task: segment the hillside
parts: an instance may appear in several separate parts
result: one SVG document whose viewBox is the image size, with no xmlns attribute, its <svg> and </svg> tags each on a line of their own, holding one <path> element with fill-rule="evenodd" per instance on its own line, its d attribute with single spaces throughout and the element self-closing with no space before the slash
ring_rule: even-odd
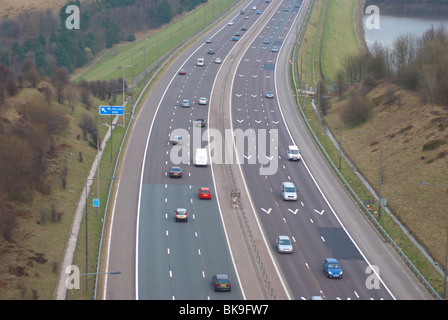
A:
<svg viewBox="0 0 448 320">
<path fill-rule="evenodd" d="M 0 0 L 0 20 L 6 18 L 13 18 L 23 13 L 27 13 L 37 11 L 45 11 L 49 9 L 55 12 L 59 11 L 62 6 L 66 3 L 66 0 L 11 0 Z"/>
<path fill-rule="evenodd" d="M 72 220 L 84 182 L 96 152 L 96 136 L 103 137 L 108 127 L 99 122 L 97 109 L 92 105 L 99 105 L 102 101 L 80 87 L 67 82 L 62 87 L 55 74 L 52 79 L 38 78 L 35 86 L 23 79 L 12 95 L 3 91 L 0 107 L 0 299 L 52 299 L 53 290 L 59 274 L 60 263 Z M 0 62 L 0 74 L 5 74 L 5 68 Z M 4 85 L 0 80 L 0 88 Z"/>
<path fill-rule="evenodd" d="M 440 264 L 445 260 L 446 227 L 448 223 L 447 209 L 448 205 L 448 135 L 448 107 L 426 104 L 422 103 L 420 98 L 414 91 L 402 89 L 389 79 L 384 79 L 365 96 L 373 104 L 372 117 L 360 125 L 348 127 L 344 126 L 342 132 L 342 143 L 344 151 L 378 193 L 381 133 L 383 137 L 383 164 L 382 197 L 387 199 L 387 205 L 391 210 Z M 336 97 L 325 119 L 335 136 L 339 138 L 339 130 L 341 122 L 341 112 L 347 103 L 347 98 L 339 102 Z M 348 89 L 344 96 L 349 96 L 351 92 L 360 90 L 361 85 L 357 84 Z M 421 182 L 444 185 L 445 186 L 424 186 Z M 375 132 L 360 132 L 360 130 L 377 131 Z"/>
</svg>

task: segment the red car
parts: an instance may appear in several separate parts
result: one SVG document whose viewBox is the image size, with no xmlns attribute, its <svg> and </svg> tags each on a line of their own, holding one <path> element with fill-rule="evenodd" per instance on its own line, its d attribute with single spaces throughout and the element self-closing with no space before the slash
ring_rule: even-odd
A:
<svg viewBox="0 0 448 320">
<path fill-rule="evenodd" d="M 205 187 L 201 187 L 199 191 L 199 198 L 202 199 L 211 199 L 211 195 L 210 188 Z"/>
<path fill-rule="evenodd" d="M 180 69 L 179 71 L 179 75 L 186 75 L 186 70 L 184 69 Z"/>
</svg>

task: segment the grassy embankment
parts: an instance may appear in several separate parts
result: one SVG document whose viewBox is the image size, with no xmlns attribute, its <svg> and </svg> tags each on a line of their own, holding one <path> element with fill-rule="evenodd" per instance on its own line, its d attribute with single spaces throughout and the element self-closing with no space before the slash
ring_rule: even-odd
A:
<svg viewBox="0 0 448 320">
<path fill-rule="evenodd" d="M 444 213 L 448 204 L 448 198 L 443 196 L 445 188 L 419 185 L 421 181 L 445 185 L 448 168 L 446 158 L 441 157 L 444 153 L 442 149 L 422 151 L 422 145 L 431 140 L 447 138 L 445 133 L 437 127 L 438 121 L 447 113 L 439 106 L 423 106 L 414 93 L 403 90 L 385 80 L 367 95 L 376 105 L 373 117 L 364 124 L 354 127 L 342 126 L 342 145 L 344 151 L 377 193 L 379 184 L 380 134 L 364 132 L 360 134 L 359 130 L 374 130 L 383 133 L 383 172 L 382 197 L 387 199 L 388 206 L 406 227 L 440 264 L 443 264 L 446 240 L 446 229 L 448 218 Z M 356 0 L 333 1 L 324 0 L 316 2 L 299 55 L 298 66 L 302 55 L 303 70 L 307 72 L 307 79 L 311 79 L 314 59 L 314 69 L 316 81 L 320 80 L 319 57 L 321 57 L 322 71 L 329 86 L 331 77 L 342 67 L 342 60 L 348 55 L 358 52 L 360 47 L 356 35 L 356 24 L 354 18 Z M 389 215 L 383 211 L 379 221 L 382 226 L 437 292 L 442 292 L 443 278 L 401 230 Z M 325 133 L 321 122 L 316 120 L 316 115 L 307 99 L 305 105 L 306 117 L 330 157 L 337 167 L 339 163 L 339 153 Z M 362 184 L 343 158 L 340 171 L 361 200 L 369 200 L 374 198 Z M 324 118 L 326 124 L 339 141 L 341 122 L 339 114 L 345 102 L 338 103 L 337 98 L 332 101 L 332 106 Z M 396 98 L 394 103 L 388 106 L 387 95 L 392 87 Z M 378 202 L 372 205 L 372 213 L 377 218 Z M 322 38 L 322 30 L 326 30 L 320 53 L 319 44 Z M 344 100 L 348 95 L 350 90 L 356 90 L 356 86 L 344 93 Z M 327 3 L 329 6 L 325 24 L 325 12 Z M 316 83 L 306 80 L 314 88 Z"/>
</svg>

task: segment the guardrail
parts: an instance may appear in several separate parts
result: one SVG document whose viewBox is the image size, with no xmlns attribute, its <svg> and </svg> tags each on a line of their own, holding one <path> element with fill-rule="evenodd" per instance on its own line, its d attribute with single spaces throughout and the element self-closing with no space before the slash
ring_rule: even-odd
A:
<svg viewBox="0 0 448 320">
<path fill-rule="evenodd" d="M 430 292 L 435 297 L 440 300 L 442 299 L 440 296 L 428 282 L 395 242 L 388 234 L 366 207 L 361 199 L 357 195 L 335 165 L 326 151 L 318 139 L 307 118 L 304 113 L 303 107 L 300 102 L 299 94 L 297 88 L 301 87 L 296 83 L 296 70 L 298 70 L 298 66 L 296 65 L 297 59 L 291 59 L 292 61 L 290 72 L 292 73 L 293 85 L 296 90 L 296 102 L 300 113 L 306 125 L 316 144 L 340 180 L 347 189 L 354 199 L 358 202 L 359 206 L 367 215 L 381 233 L 393 247 L 411 269 Z M 418 243 L 406 229 L 390 211 L 388 208 L 384 207 L 384 208 L 410 239 L 427 258 L 432 259 L 429 255 Z M 301 29 L 297 37 L 292 56 L 297 58 L 297 52 L 300 47 L 306 29 Z M 363 177 L 362 181 L 370 191 L 374 197 L 379 198 L 373 191 L 373 189 Z M 341 152 L 346 160 L 351 163 L 349 159 Z M 336 140 L 333 138 L 333 143 L 337 144 Z M 358 171 L 356 174 L 360 177 L 362 177 Z M 313 4 L 309 7 L 313 7 L 315 0 L 313 0 Z M 309 22 L 309 16 L 307 22 L 305 25 Z"/>
</svg>

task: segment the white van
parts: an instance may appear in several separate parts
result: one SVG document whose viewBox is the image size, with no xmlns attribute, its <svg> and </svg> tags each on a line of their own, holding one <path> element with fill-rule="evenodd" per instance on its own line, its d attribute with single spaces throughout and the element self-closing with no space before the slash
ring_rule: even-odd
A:
<svg viewBox="0 0 448 320">
<path fill-rule="evenodd" d="M 208 161 L 207 150 L 203 148 L 199 148 L 195 150 L 194 157 L 194 162 L 195 166 L 207 166 Z"/>
<path fill-rule="evenodd" d="M 295 185 L 291 182 L 283 182 L 281 186 L 281 195 L 284 201 L 285 200 L 291 200 L 296 201 L 297 199 L 297 191 Z"/>
<path fill-rule="evenodd" d="M 197 66 L 204 66 L 204 62 L 206 60 L 203 58 L 198 58 L 197 61 Z"/>
<path fill-rule="evenodd" d="M 300 161 L 302 157 L 301 156 L 300 151 L 298 147 L 294 145 L 289 145 L 287 151 L 287 156 L 288 160 L 296 160 Z"/>
</svg>

